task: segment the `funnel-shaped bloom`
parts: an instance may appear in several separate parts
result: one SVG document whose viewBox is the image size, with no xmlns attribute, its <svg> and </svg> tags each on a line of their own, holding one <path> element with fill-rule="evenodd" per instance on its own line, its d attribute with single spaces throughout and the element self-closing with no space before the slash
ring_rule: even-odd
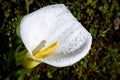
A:
<svg viewBox="0 0 120 80">
<path fill-rule="evenodd" d="M 26 55 L 29 55 L 25 58 L 24 62 L 24 66 L 27 62 L 28 63 L 27 66 L 32 65 L 34 65 L 35 62 L 39 64 L 41 62 L 43 62 L 49 64 L 53 66 L 59 67 L 63 67 L 71 65 L 77 62 L 83 58 L 88 52 L 91 46 L 92 40 L 91 34 L 82 26 L 70 12 L 63 4 L 57 4 L 55 5 L 51 5 L 40 9 L 36 11 L 29 14 L 22 19 L 20 27 L 20 32 L 21 38 L 23 42 L 29 53 Z M 31 59 L 29 62 L 28 58 Z M 26 63 L 25 61 L 26 59 Z"/>
</svg>

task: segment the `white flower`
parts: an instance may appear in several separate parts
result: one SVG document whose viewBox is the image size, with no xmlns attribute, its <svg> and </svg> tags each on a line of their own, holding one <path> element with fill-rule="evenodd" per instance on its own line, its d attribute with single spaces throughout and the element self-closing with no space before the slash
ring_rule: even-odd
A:
<svg viewBox="0 0 120 80">
<path fill-rule="evenodd" d="M 88 52 L 91 46 L 92 40 L 91 34 L 82 26 L 70 12 L 64 5 L 65 4 L 54 4 L 56 5 L 52 5 L 42 8 L 27 15 L 22 19 L 20 26 L 20 35 L 23 42 L 29 53 L 27 54 L 31 55 L 29 57 L 32 61 L 43 62 L 53 66 L 59 67 L 63 67 L 71 65 L 77 62 L 83 58 Z M 48 50 L 48 52 L 46 54 L 36 58 L 35 55 L 39 54 L 39 52 L 44 51 L 46 51 L 45 48 L 49 48 L 51 51 Z M 51 45 L 55 47 L 52 49 L 49 47 L 47 47 Z M 32 64 L 33 63 L 30 63 L 26 65 L 28 66 Z M 25 64 L 28 62 L 24 60 Z"/>
</svg>

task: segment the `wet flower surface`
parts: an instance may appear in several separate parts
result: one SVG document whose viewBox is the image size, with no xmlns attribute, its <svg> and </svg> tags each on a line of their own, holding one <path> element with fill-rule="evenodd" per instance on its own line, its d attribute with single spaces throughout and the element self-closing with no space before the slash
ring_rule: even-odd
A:
<svg viewBox="0 0 120 80">
<path fill-rule="evenodd" d="M 92 40 L 91 34 L 81 25 L 65 6 L 64 4 L 54 4 L 56 5 L 51 5 L 40 9 L 27 15 L 22 19 L 20 27 L 20 32 L 21 38 L 29 53 L 29 59 L 33 60 L 34 61 L 47 63 L 47 64 L 58 67 L 63 67 L 71 65 L 77 62 L 83 58 L 88 52 L 91 46 Z M 39 54 L 39 55 L 36 59 L 35 55 L 36 55 Z M 55 44 L 59 44 L 60 45 L 55 45 Z M 41 54 L 40 52 L 44 51 Z M 44 54 L 44 52 L 48 52 L 46 53 Z M 44 55 L 42 56 L 41 56 L 42 54 Z"/>
</svg>

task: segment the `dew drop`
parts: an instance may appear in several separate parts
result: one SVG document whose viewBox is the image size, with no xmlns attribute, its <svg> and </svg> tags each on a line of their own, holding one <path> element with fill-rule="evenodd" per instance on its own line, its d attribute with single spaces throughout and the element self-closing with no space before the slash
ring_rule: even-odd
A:
<svg viewBox="0 0 120 80">
<path fill-rule="evenodd" d="M 79 33 L 82 35 L 85 33 L 83 32 Z"/>
<path fill-rule="evenodd" d="M 73 46 L 73 44 L 69 44 L 69 46 Z"/>
<path fill-rule="evenodd" d="M 74 52 L 73 51 L 73 48 L 69 48 L 68 51 L 70 53 Z"/>
<path fill-rule="evenodd" d="M 75 46 L 79 47 L 79 44 L 75 44 Z"/>
<path fill-rule="evenodd" d="M 87 36 L 83 36 L 83 38 L 87 38 Z"/>
<path fill-rule="evenodd" d="M 51 61 L 52 62 L 54 63 L 55 62 L 52 58 Z"/>
<path fill-rule="evenodd" d="M 73 59 L 74 58 L 70 58 L 71 62 Z"/>
<path fill-rule="evenodd" d="M 66 54 L 66 52 L 62 52 L 62 54 Z"/>
<path fill-rule="evenodd" d="M 69 32 L 72 34 L 74 34 L 74 32 Z"/>
<path fill-rule="evenodd" d="M 70 51 L 73 49 L 71 48 L 67 49 Z"/>
<path fill-rule="evenodd" d="M 59 63 L 60 61 L 60 59 L 56 59 L 55 62 Z"/>
<path fill-rule="evenodd" d="M 79 41 L 79 39 L 77 38 L 74 40 Z"/>
</svg>

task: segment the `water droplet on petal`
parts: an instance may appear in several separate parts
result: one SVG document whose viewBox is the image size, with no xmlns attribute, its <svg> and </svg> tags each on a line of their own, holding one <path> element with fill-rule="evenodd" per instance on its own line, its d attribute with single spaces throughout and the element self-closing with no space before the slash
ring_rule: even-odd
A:
<svg viewBox="0 0 120 80">
<path fill-rule="evenodd" d="M 79 33 L 82 35 L 85 33 L 83 32 Z"/>
<path fill-rule="evenodd" d="M 79 44 L 75 44 L 75 46 L 79 47 Z"/>
<path fill-rule="evenodd" d="M 71 48 L 67 49 L 70 51 L 73 49 Z"/>
<path fill-rule="evenodd" d="M 74 58 L 70 58 L 71 62 L 73 59 Z"/>
<path fill-rule="evenodd" d="M 69 46 L 73 46 L 73 44 L 69 44 Z"/>
<path fill-rule="evenodd" d="M 66 54 L 66 52 L 62 52 L 62 54 Z"/>
<path fill-rule="evenodd" d="M 56 59 L 55 62 L 59 63 L 60 61 L 60 59 Z"/>
<path fill-rule="evenodd" d="M 74 32 L 71 32 L 71 34 L 74 34 Z"/>
<path fill-rule="evenodd" d="M 87 38 L 87 36 L 83 36 L 83 38 Z"/>
<path fill-rule="evenodd" d="M 77 38 L 74 40 L 79 41 L 79 39 Z"/>
</svg>

